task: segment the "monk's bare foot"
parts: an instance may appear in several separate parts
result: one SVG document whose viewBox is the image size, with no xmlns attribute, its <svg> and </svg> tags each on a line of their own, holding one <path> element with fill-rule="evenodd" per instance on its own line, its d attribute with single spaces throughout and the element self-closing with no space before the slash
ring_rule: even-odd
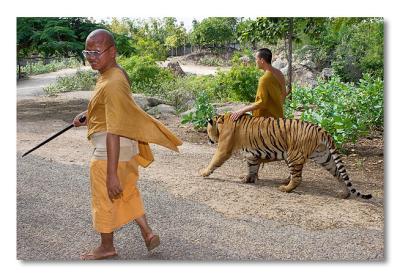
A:
<svg viewBox="0 0 400 277">
<path fill-rule="evenodd" d="M 81 254 L 80 259 L 83 260 L 99 260 L 106 259 L 112 257 L 117 256 L 117 254 L 114 247 L 107 249 L 106 249 L 102 246 L 100 246 L 95 249 L 92 250 L 87 253 L 85 253 Z"/>
<path fill-rule="evenodd" d="M 145 238 L 145 243 L 148 250 L 149 252 L 160 245 L 160 239 L 158 235 L 150 234 Z"/>
</svg>

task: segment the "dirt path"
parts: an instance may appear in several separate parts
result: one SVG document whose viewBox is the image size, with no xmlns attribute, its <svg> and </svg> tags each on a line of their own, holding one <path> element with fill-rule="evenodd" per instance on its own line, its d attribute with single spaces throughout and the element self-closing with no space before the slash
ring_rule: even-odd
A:
<svg viewBox="0 0 400 277">
<path fill-rule="evenodd" d="M 19 80 L 17 82 L 17 97 L 20 101 L 20 99 L 26 99 L 33 98 L 39 96 L 44 96 L 43 88 L 47 86 L 52 83 L 56 82 L 57 77 L 65 76 L 69 76 L 75 74 L 78 69 L 75 68 L 68 68 L 59 71 L 43 74 L 31 76 L 27 79 Z M 81 67 L 79 69 L 87 69 L 90 67 Z"/>
<path fill-rule="evenodd" d="M 229 67 L 206 66 L 194 64 L 195 63 L 182 62 L 178 60 L 181 68 L 186 73 L 198 75 L 215 75 L 218 70 L 229 70 Z M 167 62 L 162 62 L 159 64 L 163 67 L 166 67 L 169 61 L 165 61 Z"/>
<path fill-rule="evenodd" d="M 384 244 L 383 141 L 377 137 L 356 146 L 354 153 L 344 159 L 349 173 L 357 189 L 365 193 L 371 193 L 374 198 L 370 201 L 362 201 L 355 199 L 345 200 L 338 198 L 341 188 L 337 181 L 323 169 L 311 163 L 305 166 L 302 183 L 293 194 L 285 194 L 276 189 L 289 172 L 283 162 L 278 162 L 267 165 L 260 171 L 260 181 L 258 185 L 241 184 L 238 180 L 238 175 L 245 173 L 246 164 L 240 154 L 234 156 L 212 175 L 206 179 L 199 177 L 197 171 L 208 164 L 216 148 L 207 144 L 206 135 L 179 124 L 179 118 L 172 116 L 159 118 L 185 141 L 179 154 L 174 153 L 157 146 L 152 146 L 156 160 L 149 168 L 141 169 L 142 182 L 141 189 L 146 196 L 150 192 L 162 192 L 161 198 L 144 202 L 157 214 L 158 204 L 176 206 L 178 211 L 184 211 L 181 205 L 193 205 L 193 210 L 178 215 L 173 212 L 165 217 L 171 216 L 170 221 L 164 218 L 157 223 L 159 230 L 171 230 L 170 222 L 177 222 L 185 231 L 186 239 L 194 240 L 198 253 L 186 254 L 182 257 L 164 256 L 158 258 L 165 259 L 169 258 L 204 260 L 201 249 L 210 249 L 209 232 L 216 234 L 216 246 L 225 254 L 225 259 L 308 260 L 383 260 Z M 55 97 L 39 97 L 27 99 L 18 96 L 17 123 L 17 146 L 18 156 L 48 136 L 67 125 L 77 113 L 85 109 L 89 92 L 72 92 Z M 36 152 L 29 160 L 32 165 L 39 160 L 56 165 L 60 168 L 73 166 L 86 169 L 91 152 L 91 147 L 85 138 L 86 128 L 80 128 L 69 131 Z M 26 176 L 34 176 L 40 172 L 27 172 L 36 169 L 25 164 L 29 161 L 19 159 L 18 163 L 28 169 L 23 172 L 18 170 L 18 188 L 24 186 L 27 181 Z M 86 198 L 77 203 L 73 195 L 65 194 L 66 199 L 70 197 L 71 205 L 88 205 Z M 33 194 L 29 197 L 20 190 L 24 200 L 28 198 L 35 202 Z M 61 172 L 49 172 L 55 181 Z M 17 232 L 25 232 L 30 229 L 26 225 Z M 29 212 L 18 206 L 18 213 Z M 218 259 L 210 253 L 206 251 L 211 259 Z M 164 203 L 166 198 L 174 203 Z M 85 210 L 79 212 L 86 213 L 91 211 Z M 25 242 L 22 237 L 20 246 Z M 80 188 L 88 184 L 79 184 Z M 362 152 L 365 147 L 370 150 Z"/>
</svg>

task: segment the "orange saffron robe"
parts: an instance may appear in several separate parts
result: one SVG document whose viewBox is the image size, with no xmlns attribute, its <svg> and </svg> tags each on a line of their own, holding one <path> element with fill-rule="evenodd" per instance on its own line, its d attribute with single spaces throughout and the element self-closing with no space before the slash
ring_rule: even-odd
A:
<svg viewBox="0 0 400 277">
<path fill-rule="evenodd" d="M 139 176 L 138 171 L 138 166 L 147 167 L 154 159 L 149 143 L 156 143 L 179 153 L 178 147 L 183 142 L 178 138 L 160 122 L 155 119 L 142 110 L 133 100 L 129 83 L 121 69 L 114 67 L 103 72 L 97 81 L 96 86 L 88 106 L 88 139 L 94 134 L 100 132 L 106 132 L 118 135 L 137 141 L 138 149 L 138 154 L 134 155 L 129 161 L 119 161 L 117 172 L 123 191 L 118 199 L 109 200 L 106 184 L 107 170 L 107 160 L 92 159 L 90 165 L 90 174 L 92 198 L 92 205 L 93 225 L 96 231 L 103 233 L 110 233 L 144 214 L 143 204 L 136 183 Z"/>
<path fill-rule="evenodd" d="M 255 103 L 257 108 L 253 112 L 253 116 L 258 117 L 266 117 L 283 118 L 283 104 L 281 98 L 281 85 L 277 79 L 270 71 L 266 71 L 262 77 L 260 77 L 256 96 Z"/>
</svg>

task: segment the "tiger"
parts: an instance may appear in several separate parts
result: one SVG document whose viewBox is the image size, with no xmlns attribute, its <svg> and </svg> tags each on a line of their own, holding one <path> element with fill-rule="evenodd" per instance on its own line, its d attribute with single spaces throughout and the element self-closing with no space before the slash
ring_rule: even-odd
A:
<svg viewBox="0 0 400 277">
<path fill-rule="evenodd" d="M 367 199 L 373 198 L 371 194 L 363 194 L 354 189 L 331 135 L 321 127 L 312 123 L 296 119 L 290 119 L 266 117 L 256 117 L 246 114 L 242 115 L 236 122 L 230 118 L 230 112 L 223 115 L 218 115 L 208 120 L 207 129 L 208 138 L 211 143 L 218 143 L 217 149 L 208 166 L 199 172 L 201 176 L 206 177 L 210 175 L 226 161 L 230 158 L 233 152 L 240 150 L 245 151 L 247 156 L 248 173 L 243 181 L 247 183 L 256 183 L 258 179 L 258 172 L 261 164 L 274 161 L 285 160 L 290 172 L 290 177 L 287 184 L 279 186 L 279 191 L 290 193 L 301 183 L 303 166 L 309 158 L 326 169 L 345 186 L 345 193 L 342 198 L 347 198 L 351 196 Z"/>
</svg>

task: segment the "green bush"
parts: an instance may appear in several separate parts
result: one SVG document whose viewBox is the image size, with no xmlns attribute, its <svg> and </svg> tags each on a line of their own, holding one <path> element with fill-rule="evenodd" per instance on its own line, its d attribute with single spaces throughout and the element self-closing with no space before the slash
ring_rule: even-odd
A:
<svg viewBox="0 0 400 277">
<path fill-rule="evenodd" d="M 232 56 L 231 61 L 232 64 L 240 64 L 244 63 L 239 59 L 246 56 L 249 60 L 250 64 L 255 66 L 255 52 L 253 49 L 249 48 L 245 48 L 239 51 L 235 51 Z"/>
<path fill-rule="evenodd" d="M 258 79 L 262 76 L 262 72 L 254 66 L 248 66 L 241 64 L 234 64 L 230 70 L 226 72 L 222 71 L 218 71 L 215 77 L 213 92 L 218 98 L 222 100 L 226 99 L 228 100 L 250 102 L 254 101 L 257 89 L 258 83 Z"/>
<path fill-rule="evenodd" d="M 128 75 L 131 82 L 131 87 L 133 91 L 150 95 L 159 95 L 164 93 L 162 87 L 165 82 L 171 82 L 174 78 L 174 76 L 169 69 L 161 68 L 151 56 L 132 56 L 128 58 L 120 58 L 118 61 L 121 65 L 126 71 Z"/>
<path fill-rule="evenodd" d="M 208 97 L 211 99 L 215 99 L 211 92 L 212 84 L 215 77 L 209 76 L 203 76 L 187 75 L 183 77 L 177 77 L 172 81 L 168 82 L 164 82 L 161 87 L 162 94 L 158 95 L 160 96 L 176 108 L 178 112 L 184 111 L 190 109 L 193 102 L 200 93 L 203 92 L 207 93 Z"/>
<path fill-rule="evenodd" d="M 48 94 L 53 95 L 63 92 L 75 91 L 84 90 L 93 90 L 96 83 L 97 73 L 93 71 L 89 70 L 78 70 L 75 75 L 72 76 L 58 77 L 55 84 L 52 84 L 42 89 Z"/>
<path fill-rule="evenodd" d="M 29 63 L 26 65 L 21 67 L 21 72 L 25 72 L 29 75 L 35 75 L 47 73 L 56 71 L 67 68 L 72 68 L 77 67 L 81 65 L 80 61 L 74 58 L 68 58 L 70 59 L 65 59 L 61 61 L 53 61 L 47 64 L 44 64 L 42 60 L 36 63 Z M 18 72 L 18 67 L 17 70 Z"/>
<path fill-rule="evenodd" d="M 302 111 L 301 119 L 307 121 L 315 123 L 321 126 L 331 134 L 339 147 L 346 142 L 354 141 L 361 136 L 365 135 L 372 129 L 383 129 L 384 101 L 384 84 L 382 80 L 378 78 L 372 78 L 370 74 L 365 74 L 357 86 L 352 83 L 343 83 L 338 76 L 335 76 L 328 81 L 319 80 L 317 86 L 313 88 L 300 87 L 296 86 L 293 88 L 292 101 L 286 101 L 285 108 L 285 116 L 289 118 L 293 117 L 295 111 Z"/>
<path fill-rule="evenodd" d="M 135 45 L 136 51 L 137 49 L 137 54 L 135 55 L 142 56 L 148 56 L 150 59 L 160 61 L 166 60 L 168 51 L 166 47 L 159 42 L 150 38 L 144 38 L 140 37 L 137 41 Z"/>
<path fill-rule="evenodd" d="M 216 57 L 203 57 L 199 59 L 199 64 L 207 66 L 224 66 L 225 63 L 223 62 L 225 61 L 220 58 Z"/>
<path fill-rule="evenodd" d="M 195 112 L 192 112 L 185 116 L 183 118 L 181 122 L 184 124 L 189 122 L 193 123 L 194 127 L 198 129 L 204 128 L 207 124 L 208 119 L 211 119 L 216 113 L 215 108 L 211 105 L 209 95 L 205 92 L 201 92 L 196 99 L 195 104 Z"/>
<path fill-rule="evenodd" d="M 332 65 L 336 72 L 341 76 L 344 81 L 351 81 L 355 82 L 362 78 L 362 74 L 368 73 L 375 77 L 383 79 L 384 75 L 384 31 L 383 22 L 369 21 L 365 21 L 355 24 L 346 29 L 339 44 L 336 48 Z"/>
</svg>

